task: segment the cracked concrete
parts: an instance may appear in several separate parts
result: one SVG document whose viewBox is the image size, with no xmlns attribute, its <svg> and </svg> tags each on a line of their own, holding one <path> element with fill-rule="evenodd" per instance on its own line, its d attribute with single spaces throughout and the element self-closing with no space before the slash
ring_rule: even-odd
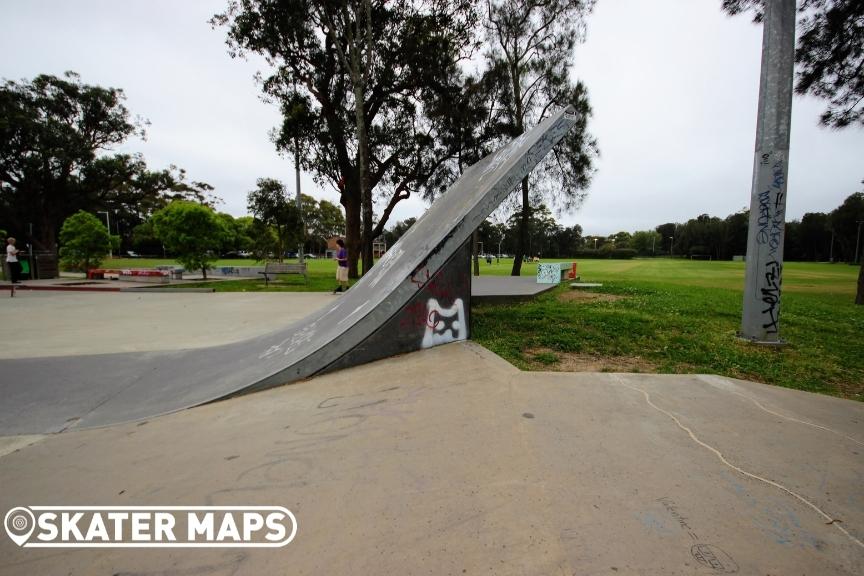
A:
<svg viewBox="0 0 864 576">
<path fill-rule="evenodd" d="M 864 451 L 864 404 L 719 377 L 676 375 L 522 373 L 473 342 L 445 346 L 323 376 L 297 384 L 131 424 L 51 435 L 0 458 L 0 512 L 19 505 L 59 504 L 140 505 L 282 505 L 298 516 L 298 537 L 285 548 L 184 550 L 39 550 L 18 548 L 7 538 L 0 538 L 0 574 L 42 573 L 199 574 L 727 574 L 859 574 L 864 572 Z M 793 492 L 833 519 L 832 524 Z"/>
</svg>

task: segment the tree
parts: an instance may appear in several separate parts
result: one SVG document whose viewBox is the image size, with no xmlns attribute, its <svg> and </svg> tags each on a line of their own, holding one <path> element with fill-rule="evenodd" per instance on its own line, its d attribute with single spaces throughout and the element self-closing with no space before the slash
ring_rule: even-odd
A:
<svg viewBox="0 0 864 576">
<path fill-rule="evenodd" d="M 282 261 L 286 250 L 290 246 L 301 246 L 305 240 L 302 220 L 294 202 L 288 196 L 284 185 L 279 180 L 268 178 L 259 178 L 257 182 L 257 188 L 247 194 L 247 207 L 256 219 L 275 229 L 277 237 L 277 244 L 276 259 Z"/>
<path fill-rule="evenodd" d="M 655 228 L 656 232 L 661 235 L 661 244 L 664 251 L 668 250 L 669 255 L 674 254 L 674 239 L 679 225 L 676 223 L 665 223 Z M 660 249 L 658 246 L 658 252 Z"/>
<path fill-rule="evenodd" d="M 707 214 L 703 214 L 678 227 L 675 237 L 675 250 L 679 255 L 704 256 L 708 255 L 714 258 L 719 258 L 720 248 L 722 241 L 722 221 L 716 217 L 712 217 Z"/>
<path fill-rule="evenodd" d="M 319 201 L 310 196 L 302 195 L 303 215 L 308 235 L 307 239 L 311 246 L 315 246 L 314 250 L 320 253 L 326 249 L 328 239 L 337 236 L 343 236 L 345 232 L 345 220 L 341 208 L 326 200 Z"/>
<path fill-rule="evenodd" d="M 526 255 L 531 257 L 536 256 L 554 257 L 559 255 L 556 239 L 563 229 L 556 221 L 548 207 L 541 203 L 537 208 L 531 208 L 527 230 Z M 517 238 L 522 224 L 522 212 L 520 211 L 511 216 L 508 220 L 508 235 Z"/>
<path fill-rule="evenodd" d="M 213 261 L 218 260 L 218 252 L 228 232 L 223 222 L 211 208 L 193 202 L 182 200 L 176 200 L 152 215 L 152 223 L 155 234 L 165 246 L 186 269 L 193 270 L 200 269 L 205 279 Z"/>
<path fill-rule="evenodd" d="M 835 260 L 845 261 L 851 263 L 855 263 L 856 247 L 858 240 L 858 221 L 864 221 L 864 192 L 856 192 L 847 197 L 842 204 L 829 214 L 829 227 L 834 233 L 837 244 L 834 255 Z"/>
<path fill-rule="evenodd" d="M 864 3 L 859 0 L 800 0 L 798 9 L 801 16 L 798 23 L 798 37 L 795 57 L 797 66 L 796 92 L 801 95 L 809 94 L 828 101 L 827 107 L 819 119 L 823 125 L 840 129 L 856 123 L 864 127 Z M 747 11 L 755 12 L 754 21 L 761 22 L 763 17 L 764 0 L 723 0 L 722 5 L 724 10 L 733 15 Z"/>
<path fill-rule="evenodd" d="M 415 217 L 411 217 L 403 221 L 398 221 L 389 229 L 383 235 L 388 247 L 396 243 L 408 230 L 417 220 Z"/>
<path fill-rule="evenodd" d="M 77 181 L 82 203 L 92 212 L 110 211 L 112 227 L 127 247 L 135 244 L 134 229 L 145 223 L 154 212 L 176 199 L 188 200 L 213 207 L 220 201 L 212 192 L 213 188 L 205 182 L 187 181 L 186 171 L 173 165 L 163 170 L 150 170 L 141 155 L 119 154 L 99 157 L 82 169 Z M 151 245 L 146 252 L 154 253 Z"/>
<path fill-rule="evenodd" d="M 813 261 L 828 261 L 831 256 L 832 248 L 831 244 L 833 240 L 830 228 L 829 215 L 822 213 L 805 213 L 801 219 L 800 232 L 803 259 Z"/>
<path fill-rule="evenodd" d="M 559 229 L 555 236 L 556 250 L 556 256 L 574 256 L 581 247 L 583 243 L 582 232 L 582 228 L 578 223 L 570 227 Z"/>
<path fill-rule="evenodd" d="M 59 252 L 61 263 L 66 269 L 85 272 L 92 268 L 98 268 L 102 260 L 112 248 L 118 245 L 117 237 L 112 237 L 103 223 L 94 215 L 83 211 L 79 211 L 64 221 L 59 236 L 61 245 Z"/>
<path fill-rule="evenodd" d="M 258 219 L 253 219 L 248 229 L 248 234 L 250 241 L 249 249 L 256 261 L 266 261 L 279 253 L 279 238 L 275 229 Z"/>
<path fill-rule="evenodd" d="M 639 255 L 646 256 L 654 256 L 658 250 L 662 250 L 662 239 L 659 233 L 655 231 L 638 231 L 633 234 L 629 244 L 632 248 L 636 250 Z"/>
<path fill-rule="evenodd" d="M 36 223 L 37 237 L 32 240 L 43 249 L 54 250 L 58 230 L 64 219 L 82 207 L 82 192 L 77 179 L 82 170 L 93 163 L 98 152 L 119 144 L 135 133 L 143 135 L 142 121 L 130 119 L 129 112 L 123 103 L 125 97 L 122 90 L 82 84 L 78 75 L 67 71 L 62 78 L 41 74 L 29 82 L 6 81 L 0 88 L 0 170 L 0 219 Z"/>
<path fill-rule="evenodd" d="M 746 251 L 747 237 L 749 225 L 749 209 L 742 209 L 742 210 L 728 216 L 723 222 L 721 228 L 720 252 L 718 257 L 721 259 L 730 260 L 737 255 L 745 255 Z"/>
<path fill-rule="evenodd" d="M 238 252 L 244 251 L 251 252 L 253 243 L 251 229 L 255 218 L 251 216 L 243 216 L 234 219 L 233 225 L 234 229 L 234 243 L 231 249 Z"/>
<path fill-rule="evenodd" d="M 134 135 L 144 136 L 146 121 L 131 118 L 123 103 L 125 98 L 122 90 L 81 84 L 79 76 L 68 71 L 63 78 L 42 75 L 29 82 L 6 82 L 0 89 L 0 148 L 0 221 L 35 224 L 34 244 L 46 250 L 54 250 L 60 226 L 65 219 L 79 210 L 90 212 L 107 211 L 111 214 L 112 234 L 115 230 L 127 247 L 133 245 L 132 231 L 156 210 L 166 205 L 171 199 L 180 198 L 211 204 L 216 202 L 211 186 L 203 182 L 187 182 L 185 171 L 172 165 L 167 170 L 151 171 L 140 154 L 105 154 L 108 150 Z"/>
<path fill-rule="evenodd" d="M 424 2 L 372 0 L 239 0 L 230 2 L 226 11 L 213 17 L 212 24 L 228 26 L 229 51 L 234 55 L 247 51 L 263 54 L 275 70 L 262 84 L 265 94 L 280 103 L 284 121 L 273 136 L 278 148 L 299 157 L 302 168 L 313 171 L 318 182 L 338 189 L 346 217 L 349 276 L 358 277 L 357 260 L 362 248 L 364 272 L 372 266 L 372 241 L 382 233 L 394 207 L 420 187 L 434 169 L 437 159 L 429 153 L 435 141 L 431 126 L 423 116 L 424 102 L 442 79 L 449 78 L 459 59 L 465 57 L 471 41 L 474 14 L 470 0 Z M 376 195 L 384 207 L 379 218 L 374 218 L 373 205 Z"/>
<path fill-rule="evenodd" d="M 528 125 L 539 122 L 557 108 L 572 104 L 579 114 L 579 123 L 541 164 L 534 177 L 535 195 L 558 200 L 566 210 L 578 206 L 584 197 L 593 169 L 593 161 L 598 153 L 596 141 L 587 133 L 587 123 L 591 111 L 585 86 L 580 82 L 573 84 L 570 79 L 573 48 L 584 36 L 584 19 L 593 7 L 593 0 L 491 0 L 487 4 L 487 35 L 491 48 L 487 55 L 491 68 L 501 70 L 507 77 L 509 92 L 504 110 L 509 136 L 517 136 L 523 133 Z M 531 199 L 529 181 L 528 176 L 520 182 L 522 207 L 516 254 L 511 274 L 517 277 L 521 271 L 522 257 L 527 249 Z"/>
<path fill-rule="evenodd" d="M 611 235 L 609 239 L 614 242 L 614 247 L 617 249 L 625 248 L 629 248 L 632 237 L 632 235 L 625 231 L 621 231 L 612 235 Z"/>
</svg>

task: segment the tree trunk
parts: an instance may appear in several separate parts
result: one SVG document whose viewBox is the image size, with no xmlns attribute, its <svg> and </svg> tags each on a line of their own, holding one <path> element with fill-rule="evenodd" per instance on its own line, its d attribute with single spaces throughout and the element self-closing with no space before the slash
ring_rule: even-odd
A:
<svg viewBox="0 0 864 576">
<path fill-rule="evenodd" d="M 520 276 L 522 263 L 527 242 L 529 217 L 530 215 L 528 177 L 527 176 L 521 181 L 522 193 L 522 212 L 519 227 L 519 234 L 511 272 L 511 276 Z M 515 126 L 519 135 L 524 134 L 524 115 L 521 86 L 521 71 L 516 63 L 510 65 L 510 70 L 514 101 L 516 109 Z"/>
<path fill-rule="evenodd" d="M 350 279 L 359 279 L 358 262 L 360 254 L 361 232 L 360 205 L 356 194 L 347 194 L 346 192 L 345 197 L 346 227 L 346 235 L 345 239 L 348 256 L 348 270 Z M 346 188 L 350 183 L 346 182 Z"/>
<path fill-rule="evenodd" d="M 362 219 L 361 249 L 362 261 L 362 271 L 364 275 L 370 270 L 373 264 L 373 242 L 372 233 L 374 225 L 373 220 L 373 212 L 369 172 L 368 135 L 365 113 L 365 84 L 363 80 L 358 48 L 351 53 L 354 55 L 352 63 L 352 78 L 355 100 L 355 115 L 358 144 L 357 157 L 357 167 L 359 172 Z"/>
<path fill-rule="evenodd" d="M 203 279 L 206 280 L 207 280 L 207 269 L 205 265 L 203 268 L 202 266 L 202 271 Z"/>
<path fill-rule="evenodd" d="M 526 253 L 525 248 L 528 242 L 528 231 L 530 216 L 528 177 L 527 176 L 521 181 L 522 193 L 522 209 L 519 227 L 519 234 L 511 272 L 511 276 L 520 276 L 522 261 Z"/>
<path fill-rule="evenodd" d="M 857 287 L 857 293 L 855 301 L 856 305 L 864 305 L 864 256 L 861 259 L 861 264 L 859 272 Z"/>
</svg>

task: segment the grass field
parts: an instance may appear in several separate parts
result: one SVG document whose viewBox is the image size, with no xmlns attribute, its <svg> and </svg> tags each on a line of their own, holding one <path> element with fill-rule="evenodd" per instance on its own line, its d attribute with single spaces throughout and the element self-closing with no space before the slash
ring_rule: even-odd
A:
<svg viewBox="0 0 864 576">
<path fill-rule="evenodd" d="M 784 268 L 781 335 L 789 344 L 782 348 L 757 347 L 735 339 L 740 322 L 744 263 L 658 259 L 622 261 L 587 260 L 579 263 L 581 280 L 604 283 L 602 288 L 586 294 L 571 290 L 567 283 L 531 302 L 508 306 L 474 306 L 471 337 L 523 369 L 633 371 L 671 373 L 713 373 L 851 398 L 864 401 L 864 307 L 854 305 L 858 268 L 840 264 L 787 263 Z M 480 265 L 492 273 L 506 273 L 506 265 Z"/>
<path fill-rule="evenodd" d="M 789 344 L 782 348 L 763 348 L 738 341 L 735 337 L 740 322 L 744 264 L 737 262 L 716 262 L 658 259 L 579 261 L 581 280 L 604 283 L 602 288 L 589 292 L 575 291 L 565 284 L 531 302 L 508 305 L 477 305 L 473 307 L 472 338 L 525 370 L 577 370 L 676 373 L 712 373 L 856 399 L 864 399 L 864 306 L 854 306 L 858 268 L 843 264 L 785 263 L 780 334 Z M 286 276 L 268 288 L 275 291 L 328 291 L 334 289 L 335 262 L 326 260 L 309 260 L 309 284 L 298 276 Z M 264 291 L 263 281 L 252 279 L 207 284 L 219 291 Z M 480 263 L 481 275 L 509 275 L 512 260 L 492 264 Z M 145 267 L 171 261 L 113 260 L 110 265 Z M 220 261 L 218 265 L 255 265 L 251 260 Z M 536 264 L 524 264 L 522 275 L 535 275 Z"/>
</svg>

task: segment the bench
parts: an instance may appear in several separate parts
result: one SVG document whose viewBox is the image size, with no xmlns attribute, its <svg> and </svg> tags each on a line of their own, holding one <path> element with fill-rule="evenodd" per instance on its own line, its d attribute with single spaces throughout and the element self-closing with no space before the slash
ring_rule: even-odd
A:
<svg viewBox="0 0 864 576">
<path fill-rule="evenodd" d="M 156 283 L 165 284 L 169 283 L 169 274 L 167 271 L 159 270 L 147 270 L 125 269 L 120 271 L 119 280 L 130 282 Z"/>
<path fill-rule="evenodd" d="M 169 273 L 162 270 L 136 269 L 89 269 L 87 272 L 87 279 L 114 279 L 135 282 L 167 283 L 169 279 Z"/>
<path fill-rule="evenodd" d="M 87 272 L 87 279 L 105 279 L 106 276 L 110 276 L 114 275 L 119 277 L 121 270 L 119 269 L 88 269 Z"/>
<path fill-rule="evenodd" d="M 265 264 L 264 271 L 258 273 L 264 275 L 265 281 L 265 285 L 269 285 L 269 275 L 290 274 L 301 274 L 304 278 L 304 282 L 308 281 L 307 274 L 307 266 L 305 263 L 301 264 L 290 264 L 271 262 Z"/>
<path fill-rule="evenodd" d="M 173 265 L 156 265 L 155 269 L 167 273 L 172 279 L 179 280 L 183 280 L 182 276 L 185 271 L 184 267 Z"/>
<path fill-rule="evenodd" d="M 561 263 L 538 264 L 537 271 L 537 283 L 542 284 L 558 284 L 565 279 L 578 280 L 579 278 L 577 271 L 577 263 L 573 262 L 559 262 Z"/>
</svg>

